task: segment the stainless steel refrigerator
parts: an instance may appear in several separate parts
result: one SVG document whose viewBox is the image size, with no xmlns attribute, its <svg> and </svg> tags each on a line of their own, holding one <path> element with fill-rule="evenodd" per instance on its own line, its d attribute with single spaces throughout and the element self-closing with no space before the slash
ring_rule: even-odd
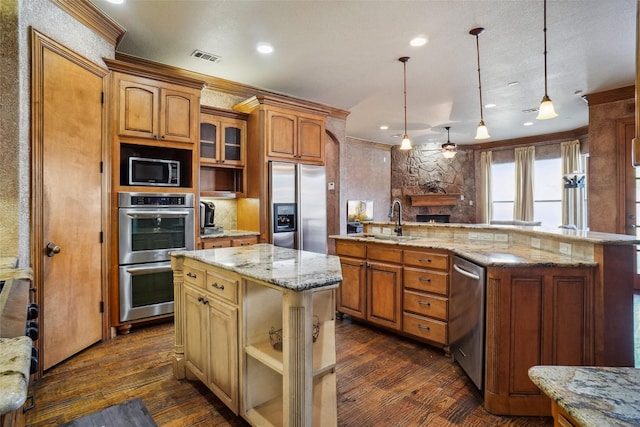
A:
<svg viewBox="0 0 640 427">
<path fill-rule="evenodd" d="M 269 194 L 270 224 L 270 240 L 276 246 L 285 247 L 326 254 L 327 248 L 326 178 L 325 168 L 321 166 L 280 162 L 269 162 Z"/>
</svg>

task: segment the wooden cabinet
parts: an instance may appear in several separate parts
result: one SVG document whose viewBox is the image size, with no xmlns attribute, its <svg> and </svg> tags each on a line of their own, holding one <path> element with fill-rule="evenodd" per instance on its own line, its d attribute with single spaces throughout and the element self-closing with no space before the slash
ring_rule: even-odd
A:
<svg viewBox="0 0 640 427">
<path fill-rule="evenodd" d="M 549 415 L 549 400 L 528 377 L 529 368 L 536 365 L 590 366 L 596 364 L 594 339 L 596 332 L 594 326 L 597 322 L 595 301 L 597 294 L 594 284 L 594 268 L 551 267 L 507 268 L 488 267 L 487 271 L 486 302 L 486 328 L 485 395 L 484 406 L 491 413 L 509 415 Z"/>
<path fill-rule="evenodd" d="M 227 247 L 238 246 L 245 246 L 255 244 L 257 243 L 257 236 L 238 236 L 234 237 L 228 237 L 206 238 L 201 238 L 200 249 L 206 249 Z"/>
<path fill-rule="evenodd" d="M 449 284 L 449 253 L 430 250 L 421 251 L 415 250 L 404 250 L 403 284 L 403 331 L 410 334 L 443 346 L 448 350 L 448 306 Z"/>
<path fill-rule="evenodd" d="M 238 389 L 239 381 L 238 336 L 238 301 L 239 277 L 233 274 L 216 270 L 204 269 L 202 265 L 186 265 L 185 272 L 185 284 L 182 298 L 184 305 L 184 354 L 187 370 L 206 385 L 222 401 L 237 415 L 239 410 Z"/>
<path fill-rule="evenodd" d="M 392 245 L 347 241 L 340 239 L 335 242 L 336 254 L 340 256 L 343 275 L 343 280 L 338 290 L 337 311 L 402 333 L 444 348 L 448 352 L 449 280 L 450 257 L 447 251 L 411 249 L 401 249 Z"/>
<path fill-rule="evenodd" d="M 216 196 L 237 197 L 244 195 L 245 190 L 246 174 L 244 169 L 246 156 L 247 132 L 247 114 L 205 106 L 202 106 L 200 115 L 199 166 L 200 177 L 199 182 L 200 186 L 199 190 L 201 196 L 216 197 Z"/>
<path fill-rule="evenodd" d="M 296 161 L 295 162 L 324 164 L 324 144 L 325 124 L 324 117 L 295 112 L 277 107 L 270 107 L 266 112 L 266 129 L 267 157 L 274 159 Z"/>
<path fill-rule="evenodd" d="M 117 108 L 117 123 L 118 135 L 166 141 L 192 143 L 196 140 L 198 133 L 199 99 L 200 92 L 175 85 L 141 77 L 118 73 L 114 73 L 118 97 Z"/>
</svg>

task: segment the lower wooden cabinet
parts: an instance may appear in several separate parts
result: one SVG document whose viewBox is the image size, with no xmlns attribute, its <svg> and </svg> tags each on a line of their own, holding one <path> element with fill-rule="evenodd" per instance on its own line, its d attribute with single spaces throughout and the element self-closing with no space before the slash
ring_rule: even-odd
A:
<svg viewBox="0 0 640 427">
<path fill-rule="evenodd" d="M 257 236 L 238 236 L 236 237 L 227 237 L 201 238 L 200 249 L 207 249 L 227 247 L 244 246 L 250 245 L 259 243 Z"/>
<path fill-rule="evenodd" d="M 372 323 L 392 329 L 398 330 L 402 330 L 402 266 L 398 265 L 376 262 L 367 262 L 366 270 L 367 280 L 366 292 L 367 296 L 366 320 Z"/>
<path fill-rule="evenodd" d="M 238 348 L 239 344 L 237 294 L 239 286 L 239 277 L 188 267 L 185 270 L 185 282 L 183 298 L 184 310 L 183 317 L 185 334 L 184 339 L 184 350 L 186 370 L 204 383 L 208 388 L 237 415 L 239 410 L 238 386 L 239 382 L 239 369 Z"/>
</svg>

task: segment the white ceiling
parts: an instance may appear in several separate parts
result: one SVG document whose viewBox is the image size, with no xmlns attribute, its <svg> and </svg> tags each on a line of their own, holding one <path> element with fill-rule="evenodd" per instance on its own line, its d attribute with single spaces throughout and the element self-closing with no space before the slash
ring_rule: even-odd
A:
<svg viewBox="0 0 640 427">
<path fill-rule="evenodd" d="M 468 31 L 476 26 L 487 29 L 479 38 L 483 102 L 497 104 L 496 108 L 484 109 L 484 120 L 492 137 L 487 142 L 575 129 L 588 124 L 588 107 L 581 95 L 635 84 L 636 0 L 547 0 L 548 92 L 560 117 L 538 122 L 534 112 L 522 112 L 537 107 L 544 93 L 543 4 L 542 0 L 486 0 L 344 1 L 330 0 L 305 1 L 287 0 L 127 0 L 121 5 L 110 4 L 105 0 L 90 0 L 128 31 L 116 50 L 150 60 L 351 111 L 347 119 L 347 136 L 389 144 L 399 144 L 404 125 L 402 56 L 412 57 L 407 64 L 407 110 L 408 132 L 414 144 L 446 142 L 445 126 L 451 126 L 451 142 L 472 145 L 480 116 L 476 48 L 476 39 Z M 189 56 L 196 48 L 222 57 L 216 64 Z M 255 52 L 258 42 L 269 42 L 276 50 L 269 57 Z M 408 41 L 419 34 L 428 37 L 427 45 L 411 48 Z M 388 124 L 389 130 L 379 130 L 381 124 Z M 522 126 L 529 120 L 533 126 Z"/>
</svg>

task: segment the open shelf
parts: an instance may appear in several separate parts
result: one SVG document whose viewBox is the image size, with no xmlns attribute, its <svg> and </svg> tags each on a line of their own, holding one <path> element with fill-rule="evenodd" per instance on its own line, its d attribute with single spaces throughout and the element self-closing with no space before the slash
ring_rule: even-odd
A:
<svg viewBox="0 0 640 427">
<path fill-rule="evenodd" d="M 457 201 L 461 194 L 425 194 L 421 195 L 410 195 L 411 202 L 411 206 L 451 206 L 456 205 Z"/>
</svg>

